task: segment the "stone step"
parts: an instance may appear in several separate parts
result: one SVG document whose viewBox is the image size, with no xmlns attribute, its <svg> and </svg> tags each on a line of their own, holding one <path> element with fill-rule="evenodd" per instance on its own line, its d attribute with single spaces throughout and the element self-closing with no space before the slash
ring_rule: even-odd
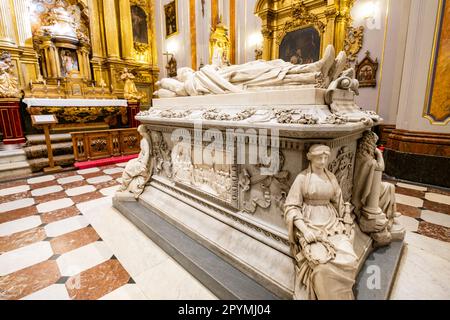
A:
<svg viewBox="0 0 450 320">
<path fill-rule="evenodd" d="M 46 143 L 44 134 L 37 134 L 33 135 L 28 135 L 26 136 L 27 140 L 27 144 L 28 146 L 35 145 L 45 145 Z M 51 134 L 50 137 L 52 143 L 71 142 L 72 140 L 71 135 L 69 134 Z"/>
<path fill-rule="evenodd" d="M 24 150 L 22 149 L 16 149 L 12 150 L 4 150 L 0 151 L 0 164 L 11 163 L 17 162 L 26 161 L 27 158 Z"/>
<path fill-rule="evenodd" d="M 40 158 L 44 158 L 48 157 L 47 147 L 44 143 L 43 145 L 32 145 L 24 148 L 25 154 L 26 152 L 26 157 L 30 160 Z M 72 142 L 61 142 L 59 143 L 52 143 L 52 151 L 54 156 L 73 154 L 73 151 Z"/>
<path fill-rule="evenodd" d="M 54 159 L 55 165 L 65 167 L 71 166 L 74 164 L 75 160 L 73 154 L 66 154 L 62 155 L 59 155 L 54 157 Z M 34 159 L 28 160 L 29 163 L 33 172 L 37 172 L 42 170 L 43 168 L 48 167 L 49 163 L 49 162 L 48 158 L 36 158 L 38 159 Z"/>
<path fill-rule="evenodd" d="M 115 201 L 114 206 L 131 221 L 153 241 L 197 279 L 217 297 L 220 299 L 233 300 L 277 300 L 279 298 L 248 276 L 196 241 L 191 238 L 175 226 L 169 223 L 153 212 L 138 202 L 121 202 Z"/>
<path fill-rule="evenodd" d="M 31 168 L 29 163 L 25 160 L 26 161 L 18 161 L 14 162 L 2 163 L 0 165 L 0 180 L 6 180 L 9 178 L 17 178 L 27 176 L 31 174 L 32 172 Z"/>
</svg>

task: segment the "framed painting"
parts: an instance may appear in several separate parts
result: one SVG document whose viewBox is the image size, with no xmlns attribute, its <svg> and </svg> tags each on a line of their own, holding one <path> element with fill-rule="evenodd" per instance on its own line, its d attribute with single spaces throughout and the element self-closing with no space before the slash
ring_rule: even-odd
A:
<svg viewBox="0 0 450 320">
<path fill-rule="evenodd" d="M 321 38 L 319 33 L 315 27 L 311 26 L 287 33 L 284 38 L 283 38 L 279 47 L 279 58 L 287 62 L 290 62 L 294 64 L 305 64 L 314 62 L 320 60 Z"/>
<path fill-rule="evenodd" d="M 61 73 L 63 77 L 67 77 L 71 71 L 79 71 L 78 60 L 78 56 L 76 51 L 72 49 L 61 48 L 59 53 L 60 57 Z"/>
<path fill-rule="evenodd" d="M 423 116 L 429 120 L 432 124 L 441 125 L 446 125 L 450 120 L 450 5 L 449 0 L 440 0 L 439 3 L 432 56 L 430 66 L 425 104 Z"/>
<path fill-rule="evenodd" d="M 178 17 L 177 4 L 177 0 L 174 0 L 165 5 L 164 4 L 165 22 L 166 38 L 168 38 L 178 33 Z"/>
<path fill-rule="evenodd" d="M 146 44 L 149 42 L 148 35 L 148 21 L 146 12 L 139 6 L 133 5 L 131 8 L 132 21 L 133 37 L 134 42 Z"/>
</svg>

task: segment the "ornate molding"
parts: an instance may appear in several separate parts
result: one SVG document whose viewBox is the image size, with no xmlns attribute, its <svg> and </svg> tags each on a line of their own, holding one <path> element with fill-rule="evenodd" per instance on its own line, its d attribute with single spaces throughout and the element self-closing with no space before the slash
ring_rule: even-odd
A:
<svg viewBox="0 0 450 320">
<path fill-rule="evenodd" d="M 364 32 L 364 27 L 362 26 L 355 28 L 351 26 L 346 29 L 346 36 L 344 42 L 344 49 L 347 55 L 347 58 L 350 64 L 356 62 L 357 56 L 361 49 L 363 44 Z"/>
</svg>

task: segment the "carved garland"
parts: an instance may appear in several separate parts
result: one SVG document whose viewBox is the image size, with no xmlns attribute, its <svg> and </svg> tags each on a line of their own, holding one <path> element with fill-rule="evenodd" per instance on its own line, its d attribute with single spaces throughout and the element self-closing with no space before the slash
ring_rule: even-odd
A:
<svg viewBox="0 0 450 320">
<path fill-rule="evenodd" d="M 351 26 L 347 28 L 346 32 L 346 36 L 344 42 L 344 49 L 347 55 L 347 58 L 349 63 L 353 63 L 356 61 L 357 57 L 358 54 L 361 49 L 363 44 L 364 32 L 364 27 L 362 26 L 355 28 Z"/>
</svg>

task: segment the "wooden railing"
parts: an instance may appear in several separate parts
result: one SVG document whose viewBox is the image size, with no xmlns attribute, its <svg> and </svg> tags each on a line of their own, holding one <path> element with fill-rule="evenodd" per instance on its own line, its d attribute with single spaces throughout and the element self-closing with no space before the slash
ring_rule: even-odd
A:
<svg viewBox="0 0 450 320">
<path fill-rule="evenodd" d="M 100 159 L 118 156 L 123 156 L 138 153 L 140 152 L 140 141 L 141 137 L 135 128 L 131 128 L 127 129 L 119 129 L 96 131 L 75 132 L 71 132 L 74 156 L 76 161 L 83 161 Z"/>
</svg>

